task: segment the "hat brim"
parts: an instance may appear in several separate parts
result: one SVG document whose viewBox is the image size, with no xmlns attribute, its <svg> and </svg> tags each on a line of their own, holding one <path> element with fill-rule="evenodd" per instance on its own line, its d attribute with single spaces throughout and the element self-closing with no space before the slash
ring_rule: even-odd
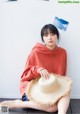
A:
<svg viewBox="0 0 80 114">
<path fill-rule="evenodd" d="M 70 78 L 61 76 L 60 75 L 56 75 L 60 85 L 59 89 L 57 91 L 49 93 L 46 94 L 46 93 L 40 91 L 38 86 L 38 82 L 39 78 L 36 79 L 31 81 L 28 85 L 27 91 L 26 92 L 28 96 L 29 99 L 34 101 L 40 104 L 45 105 L 50 105 L 54 104 L 63 96 L 67 94 L 68 94 L 68 93 L 71 89 L 72 85 L 72 81 L 73 82 Z"/>
</svg>

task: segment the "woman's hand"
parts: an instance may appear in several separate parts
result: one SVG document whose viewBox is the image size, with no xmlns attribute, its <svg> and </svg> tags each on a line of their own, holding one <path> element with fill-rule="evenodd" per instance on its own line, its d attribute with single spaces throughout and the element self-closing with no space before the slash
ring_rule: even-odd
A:
<svg viewBox="0 0 80 114">
<path fill-rule="evenodd" d="M 46 79 L 50 78 L 49 77 L 49 74 L 47 70 L 45 69 L 44 69 L 40 70 L 40 72 L 41 77 L 42 77 Z"/>
</svg>

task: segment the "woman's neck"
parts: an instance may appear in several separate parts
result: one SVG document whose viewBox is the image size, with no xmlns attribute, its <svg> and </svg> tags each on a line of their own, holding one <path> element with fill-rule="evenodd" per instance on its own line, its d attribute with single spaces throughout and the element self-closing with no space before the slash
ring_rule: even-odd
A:
<svg viewBox="0 0 80 114">
<path fill-rule="evenodd" d="M 55 45 L 51 46 L 47 45 L 46 46 L 47 48 L 51 50 L 52 50 L 57 46 Z"/>
</svg>

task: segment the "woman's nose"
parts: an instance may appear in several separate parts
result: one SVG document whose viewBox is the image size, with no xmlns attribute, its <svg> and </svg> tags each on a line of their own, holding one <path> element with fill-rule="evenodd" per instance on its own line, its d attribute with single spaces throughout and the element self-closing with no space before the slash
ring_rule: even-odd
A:
<svg viewBox="0 0 80 114">
<path fill-rule="evenodd" d="M 53 38 L 52 37 L 51 33 L 50 35 L 49 33 L 49 39 Z"/>
</svg>

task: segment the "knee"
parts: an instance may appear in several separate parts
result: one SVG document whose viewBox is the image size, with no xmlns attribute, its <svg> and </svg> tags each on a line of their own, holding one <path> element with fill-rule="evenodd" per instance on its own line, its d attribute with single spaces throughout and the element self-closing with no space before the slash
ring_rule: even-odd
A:
<svg viewBox="0 0 80 114">
<path fill-rule="evenodd" d="M 56 112 L 57 111 L 57 107 L 52 106 L 47 108 L 47 112 Z"/>
<path fill-rule="evenodd" d="M 47 112 L 53 112 L 55 111 L 51 108 L 49 108 L 48 107 Z"/>
</svg>

